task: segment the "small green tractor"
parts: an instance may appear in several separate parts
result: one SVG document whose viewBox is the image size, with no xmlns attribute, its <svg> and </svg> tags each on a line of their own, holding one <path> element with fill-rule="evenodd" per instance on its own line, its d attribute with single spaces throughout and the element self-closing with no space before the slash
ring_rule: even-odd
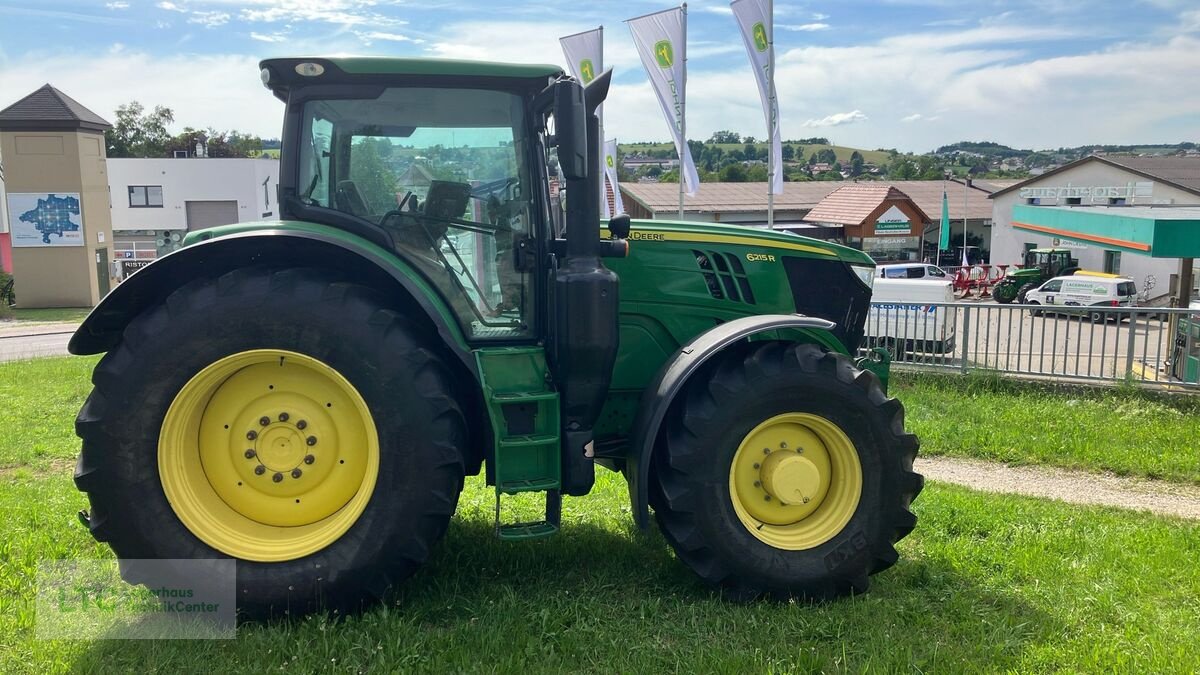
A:
<svg viewBox="0 0 1200 675">
<path fill-rule="evenodd" d="M 1026 250 L 1023 266 L 1019 269 L 1011 270 L 992 289 L 993 298 L 999 303 L 1008 304 L 1015 300 L 1020 304 L 1024 304 L 1027 293 L 1054 277 L 1071 275 L 1080 269 L 1078 262 L 1068 249 L 1042 248 Z"/>
<path fill-rule="evenodd" d="M 866 254 L 830 243 L 740 226 L 599 218 L 601 169 L 596 110 L 608 93 L 609 73 L 583 86 L 556 67 L 414 59 L 280 58 L 261 62 L 263 84 L 285 104 L 277 219 L 189 232 L 185 246 L 130 276 L 96 307 L 69 343 L 72 354 L 104 354 L 75 427 L 83 442 L 74 480 L 91 504 L 79 517 L 121 559 L 234 559 L 239 611 L 252 617 L 362 606 L 414 572 L 445 532 L 468 475 L 483 473 L 496 492 L 496 534 L 507 541 L 541 538 L 559 530 L 561 497 L 588 494 L 598 466 L 624 474 L 636 524 L 648 528 L 652 514 L 681 561 L 731 597 L 829 598 L 867 590 L 869 576 L 897 562 L 895 544 L 917 524 L 909 506 L 924 484 L 912 467 L 919 441 L 905 430 L 903 405 L 886 395 L 887 359 L 856 358 L 869 308 L 874 264 Z M 511 523 L 513 494 L 537 494 L 539 518 Z"/>
</svg>

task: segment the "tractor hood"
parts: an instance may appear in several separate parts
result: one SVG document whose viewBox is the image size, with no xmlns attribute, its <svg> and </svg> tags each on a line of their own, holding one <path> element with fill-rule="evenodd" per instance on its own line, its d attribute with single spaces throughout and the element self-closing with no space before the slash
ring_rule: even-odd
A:
<svg viewBox="0 0 1200 675">
<path fill-rule="evenodd" d="M 859 250 L 829 242 L 791 234 L 747 226 L 662 220 L 634 220 L 628 240 L 632 243 L 642 241 L 686 241 L 706 243 L 722 243 L 763 248 L 840 261 L 850 265 L 874 267 L 876 263 L 870 256 Z M 608 231 L 604 230 L 601 235 L 608 236 Z"/>
</svg>

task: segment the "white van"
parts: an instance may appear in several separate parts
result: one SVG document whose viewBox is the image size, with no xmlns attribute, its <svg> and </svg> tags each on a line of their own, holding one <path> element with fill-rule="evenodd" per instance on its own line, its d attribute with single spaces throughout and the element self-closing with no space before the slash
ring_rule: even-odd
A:
<svg viewBox="0 0 1200 675">
<path fill-rule="evenodd" d="M 949 280 L 947 273 L 938 266 L 925 263 L 904 263 L 902 264 L 887 264 L 877 266 L 876 276 L 880 279 L 914 279 Z"/>
<path fill-rule="evenodd" d="M 1077 314 L 1085 314 L 1095 322 L 1105 321 L 1111 315 L 1100 309 L 1106 307 L 1128 307 L 1138 305 L 1136 284 L 1128 277 L 1077 275 L 1056 277 L 1027 293 L 1025 303 L 1029 305 L 1039 305 L 1046 309 L 1032 309 L 1031 313 L 1053 312 Z M 1125 316 L 1112 315 L 1119 319 Z"/>
<path fill-rule="evenodd" d="M 925 279 L 891 279 L 885 278 L 875 280 L 865 334 L 867 348 L 882 347 L 891 349 L 893 354 L 914 353 L 947 354 L 953 352 L 955 345 L 957 308 L 937 305 L 931 303 L 952 303 L 954 299 L 951 282 Z"/>
</svg>

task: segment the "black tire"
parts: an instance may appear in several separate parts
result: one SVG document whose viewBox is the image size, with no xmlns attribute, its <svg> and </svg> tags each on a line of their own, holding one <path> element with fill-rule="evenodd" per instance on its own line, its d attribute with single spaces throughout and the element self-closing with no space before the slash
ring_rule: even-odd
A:
<svg viewBox="0 0 1200 675">
<path fill-rule="evenodd" d="M 1000 282 L 993 287 L 992 292 L 992 296 L 995 301 L 1001 304 L 1011 304 L 1016 297 L 1017 291 L 1014 282 Z"/>
<path fill-rule="evenodd" d="M 1019 288 L 1017 292 L 1016 299 L 1018 304 L 1025 304 L 1029 292 L 1037 288 L 1039 284 L 1031 283 L 1026 283 Z"/>
<path fill-rule="evenodd" d="M 1035 307 L 1030 309 L 1030 315 L 1034 317 L 1041 316 L 1042 314 L 1042 310 Z M 1031 301 L 1029 304 L 1037 306 L 1041 304 L 1036 301 Z"/>
<path fill-rule="evenodd" d="M 1107 312 L 1097 311 L 1089 311 L 1089 318 L 1092 323 L 1107 323 Z"/>
<path fill-rule="evenodd" d="M 695 374 L 668 417 L 666 430 L 654 457 L 653 504 L 660 528 L 682 561 L 707 582 L 740 600 L 764 596 L 821 600 L 868 590 L 870 575 L 888 568 L 899 558 L 894 544 L 913 530 L 917 518 L 908 508 L 923 487 L 923 478 L 912 470 L 919 443 L 915 436 L 904 432 L 904 410 L 898 400 L 886 398 L 874 373 L 857 370 L 847 357 L 814 346 L 772 342 L 755 344 L 731 351 Z M 863 472 L 862 495 L 848 524 L 827 542 L 809 550 L 782 550 L 759 540 L 743 525 L 732 506 L 729 484 L 730 464 L 743 437 L 762 421 L 785 412 L 813 412 L 837 424 L 854 443 Z"/>
<path fill-rule="evenodd" d="M 322 608 L 352 611 L 381 596 L 389 586 L 411 575 L 444 533 L 463 485 L 466 423 L 454 393 L 452 373 L 438 355 L 433 337 L 390 308 L 382 294 L 318 269 L 248 269 L 190 282 L 128 324 L 120 343 L 105 355 L 93 373 L 94 389 L 77 418 L 76 429 L 83 442 L 74 481 L 90 500 L 90 531 L 97 540 L 108 543 L 119 558 L 230 558 L 201 541 L 179 520 L 167 499 L 159 477 L 157 449 L 160 425 L 175 395 L 192 376 L 221 357 L 252 349 L 284 349 L 316 357 L 346 377 L 369 406 L 379 438 L 379 469 L 374 490 L 361 515 L 337 541 L 310 555 L 274 564 L 236 560 L 239 614 L 251 618 L 308 613 Z"/>
</svg>

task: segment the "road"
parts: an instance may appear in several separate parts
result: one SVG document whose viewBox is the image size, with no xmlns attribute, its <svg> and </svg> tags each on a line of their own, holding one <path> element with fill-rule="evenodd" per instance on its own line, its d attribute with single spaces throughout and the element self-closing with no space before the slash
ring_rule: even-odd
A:
<svg viewBox="0 0 1200 675">
<path fill-rule="evenodd" d="M 73 324 L 56 324 L 8 325 L 0 324 L 0 362 L 19 360 L 42 357 L 68 355 L 67 345 L 77 325 Z"/>
</svg>

